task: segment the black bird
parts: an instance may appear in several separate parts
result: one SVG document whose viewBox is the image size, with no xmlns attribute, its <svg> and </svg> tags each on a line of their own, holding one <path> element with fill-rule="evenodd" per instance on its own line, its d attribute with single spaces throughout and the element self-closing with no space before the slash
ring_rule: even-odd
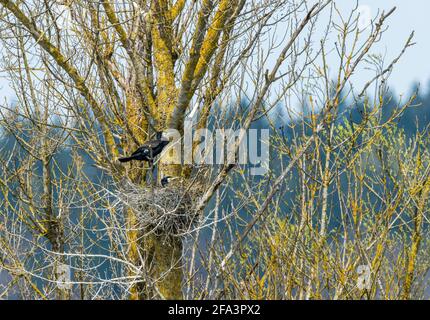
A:
<svg viewBox="0 0 430 320">
<path fill-rule="evenodd" d="M 121 162 L 128 162 L 132 160 L 146 161 L 152 164 L 155 157 L 161 153 L 165 146 L 169 143 L 169 139 L 165 136 L 163 132 L 157 132 L 155 140 L 151 140 L 146 142 L 135 151 L 128 157 L 124 157 L 117 159 Z"/>
<path fill-rule="evenodd" d="M 177 179 L 177 177 L 166 176 L 164 177 L 160 180 L 161 184 L 162 187 L 166 187 L 170 182 L 171 181 Z"/>
</svg>

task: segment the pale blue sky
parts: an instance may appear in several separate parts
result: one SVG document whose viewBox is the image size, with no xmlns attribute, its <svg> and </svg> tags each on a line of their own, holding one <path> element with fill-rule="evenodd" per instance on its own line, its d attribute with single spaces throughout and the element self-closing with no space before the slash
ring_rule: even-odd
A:
<svg viewBox="0 0 430 320">
<path fill-rule="evenodd" d="M 409 49 L 395 68 L 389 81 L 390 87 L 394 89 L 397 94 L 407 93 L 413 82 L 420 82 L 423 90 L 427 90 L 427 85 L 430 78 L 430 1 L 426 0 L 360 0 L 359 5 L 368 5 L 373 16 L 377 14 L 378 9 L 387 11 L 396 5 L 397 9 L 388 21 L 389 28 L 377 48 L 382 54 L 386 53 L 387 61 L 398 54 L 409 35 L 413 29 L 415 32 L 415 45 Z M 355 5 L 356 0 L 337 0 L 336 2 L 341 10 L 347 12 Z"/>
</svg>

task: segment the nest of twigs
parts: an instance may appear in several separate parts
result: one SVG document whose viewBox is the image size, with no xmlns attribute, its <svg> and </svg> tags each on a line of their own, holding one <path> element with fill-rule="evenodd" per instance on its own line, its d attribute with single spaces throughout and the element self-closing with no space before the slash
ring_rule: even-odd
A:
<svg viewBox="0 0 430 320">
<path fill-rule="evenodd" d="M 193 208 L 198 196 L 180 184 L 171 185 L 164 187 L 150 185 L 146 186 L 135 185 L 129 181 L 123 185 L 119 191 L 119 195 L 123 203 L 135 212 L 139 226 L 143 228 L 148 232 L 158 232 L 163 231 L 164 234 L 175 235 L 179 236 L 191 231 L 194 227 L 197 221 L 198 215 Z"/>
</svg>

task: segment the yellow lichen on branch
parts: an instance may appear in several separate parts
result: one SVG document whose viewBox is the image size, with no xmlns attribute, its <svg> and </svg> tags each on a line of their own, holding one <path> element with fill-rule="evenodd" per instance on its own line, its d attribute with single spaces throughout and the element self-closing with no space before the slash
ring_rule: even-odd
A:
<svg viewBox="0 0 430 320">
<path fill-rule="evenodd" d="M 210 61 L 214 53 L 218 47 L 218 41 L 221 33 L 226 26 L 226 22 L 231 13 L 232 10 L 236 4 L 237 1 L 222 0 L 219 5 L 218 9 L 210 26 L 202 46 L 199 62 L 198 62 L 194 76 L 195 81 L 199 82 L 206 72 Z"/>
<path fill-rule="evenodd" d="M 168 4 L 164 1 L 154 1 L 151 9 L 153 14 L 152 17 L 153 21 L 151 30 L 153 45 L 153 54 L 158 74 L 157 75 L 157 95 L 156 99 L 157 105 L 157 113 L 156 117 L 161 126 L 166 123 L 172 112 L 176 99 L 176 88 L 174 74 L 174 65 L 171 47 L 172 32 L 171 21 L 168 10 Z"/>
<path fill-rule="evenodd" d="M 171 9 L 170 12 L 171 17 L 172 21 L 176 19 L 180 14 L 184 8 L 186 1 L 184 0 L 177 0 Z"/>
<path fill-rule="evenodd" d="M 218 48 L 219 37 L 226 28 L 226 23 L 237 3 L 236 1 L 232 1 L 222 0 L 219 4 L 218 8 L 210 25 L 207 28 L 208 16 L 212 10 L 213 4 L 211 0 L 203 1 L 202 9 L 200 10 L 196 30 L 193 39 L 193 44 L 190 51 L 190 56 L 182 78 L 182 85 L 178 100 L 177 106 L 173 112 L 170 126 L 179 130 L 186 110 L 198 85 L 208 70 L 210 60 Z"/>
</svg>

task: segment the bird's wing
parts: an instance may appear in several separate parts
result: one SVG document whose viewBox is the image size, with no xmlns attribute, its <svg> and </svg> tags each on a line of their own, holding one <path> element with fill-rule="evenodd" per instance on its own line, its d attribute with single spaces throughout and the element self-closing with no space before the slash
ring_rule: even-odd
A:
<svg viewBox="0 0 430 320">
<path fill-rule="evenodd" d="M 145 146 L 144 145 L 140 147 L 137 150 L 132 153 L 132 157 L 133 156 L 144 153 L 145 154 L 147 152 L 149 152 Z"/>
<path fill-rule="evenodd" d="M 141 154 L 145 155 L 150 156 L 151 152 L 151 150 L 153 150 L 159 147 L 163 142 L 164 141 L 158 140 L 151 140 L 146 142 L 135 151 L 133 152 L 131 156 L 133 156 Z"/>
</svg>

